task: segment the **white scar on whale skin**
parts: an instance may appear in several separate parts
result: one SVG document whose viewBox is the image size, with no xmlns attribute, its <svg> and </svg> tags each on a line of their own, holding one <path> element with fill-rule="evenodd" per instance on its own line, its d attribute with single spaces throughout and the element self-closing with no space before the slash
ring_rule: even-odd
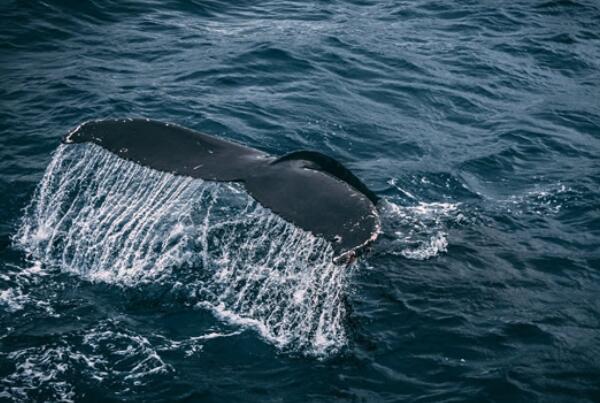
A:
<svg viewBox="0 0 600 403">
<path fill-rule="evenodd" d="M 256 330 L 263 338 L 281 349 L 322 357 L 339 351 L 347 343 L 344 297 L 349 269 L 333 262 L 334 253 L 329 243 L 287 222 L 256 202 L 239 185 L 208 182 L 153 170 L 122 159 L 93 144 L 60 145 L 56 152 L 25 213 L 14 241 L 35 260 L 76 274 L 90 281 L 98 281 L 126 287 L 138 287 L 148 283 L 159 284 L 197 306 L 212 311 L 217 318 L 242 327 Z"/>
</svg>

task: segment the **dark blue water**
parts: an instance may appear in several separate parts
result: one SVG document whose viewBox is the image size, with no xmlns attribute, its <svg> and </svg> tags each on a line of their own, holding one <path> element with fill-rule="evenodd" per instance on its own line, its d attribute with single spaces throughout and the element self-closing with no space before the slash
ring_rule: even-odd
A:
<svg viewBox="0 0 600 403">
<path fill-rule="evenodd" d="M 66 2 L 62 4 L 4 1 L 0 13 L 0 401 L 473 401 L 600 401 L 600 6 L 595 1 L 415 1 L 290 2 L 274 1 Z M 124 163 L 92 146 L 59 147 L 61 136 L 85 120 L 111 117 L 142 117 L 170 121 L 279 155 L 297 149 L 319 150 L 340 160 L 385 200 L 380 207 L 384 230 L 370 255 L 347 270 L 331 264 L 328 245 L 278 219 L 236 188 L 176 178 Z"/>
</svg>

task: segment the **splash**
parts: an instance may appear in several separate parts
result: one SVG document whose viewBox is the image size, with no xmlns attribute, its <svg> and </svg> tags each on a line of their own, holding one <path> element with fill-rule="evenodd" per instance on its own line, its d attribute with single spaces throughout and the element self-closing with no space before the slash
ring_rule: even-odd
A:
<svg viewBox="0 0 600 403">
<path fill-rule="evenodd" d="M 147 283 L 159 284 L 211 311 L 223 320 L 254 329 L 279 348 L 296 350 L 306 354 L 320 356 L 336 352 L 346 344 L 346 333 L 343 325 L 345 313 L 343 299 L 347 269 L 332 263 L 333 251 L 327 242 L 295 227 L 256 203 L 237 185 L 214 183 L 155 171 L 121 159 L 94 144 L 59 146 L 25 213 L 14 241 L 34 259 L 47 265 L 71 272 L 90 280 L 114 284 L 125 287 L 137 287 Z"/>
</svg>

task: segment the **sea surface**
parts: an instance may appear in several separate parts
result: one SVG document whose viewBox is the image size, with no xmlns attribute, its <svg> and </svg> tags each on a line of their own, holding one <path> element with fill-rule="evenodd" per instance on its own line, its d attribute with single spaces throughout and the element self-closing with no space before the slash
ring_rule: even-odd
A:
<svg viewBox="0 0 600 403">
<path fill-rule="evenodd" d="M 600 402 L 600 4 L 596 1 L 254 1 L 6 1 L 0 3 L 0 401 L 399 402 Z M 251 199 L 239 185 L 210 183 L 155 171 L 122 160 L 94 145 L 61 145 L 61 137 L 84 121 L 105 118 L 147 118 L 171 122 L 235 141 L 277 155 L 303 149 L 322 151 L 342 162 L 379 195 L 383 231 L 370 253 L 349 267 L 333 264 L 328 243 L 284 221 Z"/>
</svg>

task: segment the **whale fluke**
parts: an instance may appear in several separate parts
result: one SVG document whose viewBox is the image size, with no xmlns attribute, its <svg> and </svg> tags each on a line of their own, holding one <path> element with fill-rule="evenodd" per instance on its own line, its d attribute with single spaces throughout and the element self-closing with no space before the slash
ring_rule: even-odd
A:
<svg viewBox="0 0 600 403">
<path fill-rule="evenodd" d="M 375 207 L 378 197 L 344 166 L 332 158 L 314 151 L 296 151 L 278 158 L 258 150 L 169 123 L 141 119 L 89 121 L 79 126 L 64 137 L 63 143 L 94 143 L 123 158 L 153 169 L 210 181 L 240 182 L 257 201 L 291 223 L 329 241 L 336 255 L 334 259 L 342 261 L 351 258 L 376 239 L 380 230 L 379 216 Z"/>
</svg>

